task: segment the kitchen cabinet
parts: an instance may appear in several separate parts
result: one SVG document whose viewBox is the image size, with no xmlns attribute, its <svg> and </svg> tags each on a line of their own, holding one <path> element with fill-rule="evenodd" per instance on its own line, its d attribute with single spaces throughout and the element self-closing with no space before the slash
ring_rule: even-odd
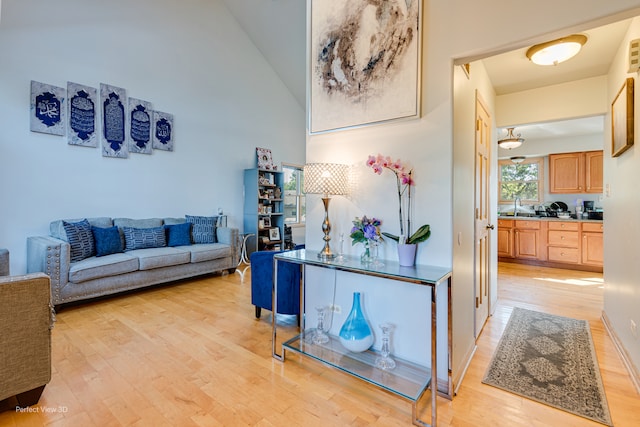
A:
<svg viewBox="0 0 640 427">
<path fill-rule="evenodd" d="M 582 264 L 600 267 L 603 267 L 603 223 L 583 223 L 582 230 Z"/>
<path fill-rule="evenodd" d="M 497 251 L 498 257 L 514 258 L 513 241 L 513 220 L 507 220 L 499 219 L 498 222 L 497 238 L 498 240 Z"/>
<path fill-rule="evenodd" d="M 547 256 L 549 261 L 575 264 L 579 264 L 581 260 L 580 247 L 580 222 L 550 222 L 548 225 L 547 248 Z"/>
<path fill-rule="evenodd" d="M 549 154 L 549 189 L 550 193 L 567 193 L 571 194 L 588 193 L 602 193 L 603 189 L 603 150 L 598 151 L 580 152 L 553 154 Z"/>
<path fill-rule="evenodd" d="M 603 150 L 586 152 L 585 153 L 585 183 L 586 193 L 603 193 Z"/>
<path fill-rule="evenodd" d="M 526 220 L 515 221 L 514 234 L 514 255 L 516 259 L 542 260 L 546 258 L 541 255 L 541 243 L 540 221 Z"/>
</svg>

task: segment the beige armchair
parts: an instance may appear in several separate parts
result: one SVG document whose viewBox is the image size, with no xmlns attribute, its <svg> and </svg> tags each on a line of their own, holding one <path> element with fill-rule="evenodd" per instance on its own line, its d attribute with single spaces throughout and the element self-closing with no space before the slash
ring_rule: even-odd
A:
<svg viewBox="0 0 640 427">
<path fill-rule="evenodd" d="M 51 330 L 54 320 L 50 302 L 50 278 L 43 273 L 33 273 L 28 275 L 0 277 L 0 400 L 15 396 L 20 407 L 30 406 L 37 403 L 46 385 L 51 380 Z M 0 272 L 8 273 L 8 252 L 0 250 Z"/>
</svg>

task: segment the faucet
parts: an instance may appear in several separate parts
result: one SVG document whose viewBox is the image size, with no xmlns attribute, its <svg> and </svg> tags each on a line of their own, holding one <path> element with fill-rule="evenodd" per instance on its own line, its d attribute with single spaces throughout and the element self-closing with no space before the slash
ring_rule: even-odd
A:
<svg viewBox="0 0 640 427">
<path fill-rule="evenodd" d="M 514 217 L 517 216 L 517 207 L 518 201 L 522 202 L 520 197 L 515 197 L 514 200 Z"/>
</svg>

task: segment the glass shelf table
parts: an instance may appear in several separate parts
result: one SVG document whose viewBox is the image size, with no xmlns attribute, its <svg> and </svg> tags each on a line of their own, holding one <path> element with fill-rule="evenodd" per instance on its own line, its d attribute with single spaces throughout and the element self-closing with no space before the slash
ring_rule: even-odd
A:
<svg viewBox="0 0 640 427">
<path fill-rule="evenodd" d="M 409 267 L 401 267 L 397 262 L 386 260 L 382 266 L 363 265 L 358 257 L 348 256 L 342 261 L 322 260 L 317 256 L 318 252 L 303 249 L 279 253 L 274 256 L 274 265 L 273 312 L 277 312 L 277 269 L 278 261 L 299 264 L 301 269 L 301 333 L 282 343 L 281 354 L 277 352 L 277 333 L 276 316 L 272 316 L 272 356 L 278 360 L 284 361 L 287 350 L 302 354 L 376 386 L 412 402 L 413 425 L 436 426 L 437 420 L 436 398 L 438 394 L 450 399 L 453 395 L 451 372 L 451 349 L 452 344 L 451 325 L 451 270 L 443 267 L 420 265 Z M 361 353 L 353 353 L 346 350 L 340 343 L 338 338 L 330 335 L 329 343 L 317 345 L 312 342 L 313 330 L 305 331 L 304 320 L 305 266 L 320 267 L 400 281 L 430 288 L 431 323 L 429 327 L 431 331 L 431 367 L 425 367 L 394 356 L 397 366 L 394 370 L 386 371 L 375 368 L 375 359 L 378 353 L 371 350 Z M 448 361 L 447 384 L 439 389 L 437 378 L 431 372 L 437 372 L 437 314 L 436 305 L 438 290 L 440 284 L 446 285 L 448 306 L 447 321 Z M 417 406 L 427 390 L 431 392 L 431 424 L 426 423 L 419 419 Z"/>
</svg>

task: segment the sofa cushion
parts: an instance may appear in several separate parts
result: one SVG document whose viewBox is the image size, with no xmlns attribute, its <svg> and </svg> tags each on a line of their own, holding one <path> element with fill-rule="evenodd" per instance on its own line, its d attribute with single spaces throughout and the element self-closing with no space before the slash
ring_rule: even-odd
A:
<svg viewBox="0 0 640 427">
<path fill-rule="evenodd" d="M 124 253 L 118 253 L 100 257 L 91 257 L 71 264 L 69 271 L 69 282 L 80 283 L 89 280 L 112 276 L 132 272 L 138 270 L 138 258 Z"/>
<path fill-rule="evenodd" d="M 218 243 L 212 244 L 196 244 L 189 246 L 182 246 L 178 248 L 191 252 L 191 262 L 194 263 L 212 260 L 227 257 L 232 255 L 231 249 L 229 245 Z"/>
<path fill-rule="evenodd" d="M 185 215 L 186 221 L 192 224 L 191 235 L 193 243 L 217 243 L 216 234 L 217 217 L 195 216 Z"/>
<path fill-rule="evenodd" d="M 85 218 L 83 221 L 71 223 L 63 221 L 63 226 L 65 230 L 70 247 L 70 261 L 73 262 L 81 260 L 95 255 L 95 245 L 90 223 Z"/>
<path fill-rule="evenodd" d="M 98 257 L 116 253 L 121 253 L 123 251 L 120 234 L 116 226 L 105 228 L 92 226 L 91 228 L 95 242 L 96 256 Z"/>
<path fill-rule="evenodd" d="M 143 228 L 122 227 L 122 231 L 125 239 L 125 251 L 129 251 L 139 249 L 164 247 L 166 244 L 166 239 L 165 230 L 163 227 Z"/>
<path fill-rule="evenodd" d="M 181 218 L 168 217 L 163 219 L 163 224 L 165 225 L 169 225 L 182 224 L 186 222 L 186 218 L 183 217 Z"/>
<path fill-rule="evenodd" d="M 191 229 L 192 223 L 185 222 L 181 224 L 165 225 L 164 227 L 166 231 L 167 237 L 167 246 L 173 247 L 177 246 L 190 245 L 191 243 Z"/>
<path fill-rule="evenodd" d="M 124 227 L 139 228 L 146 228 L 161 227 L 163 224 L 163 220 L 159 218 L 132 219 L 132 218 L 114 218 L 112 224 L 120 228 Z"/>
<path fill-rule="evenodd" d="M 68 242 L 66 232 L 64 228 L 63 223 L 65 221 L 69 223 L 76 223 L 81 221 L 85 219 L 93 226 L 100 227 L 110 227 L 114 225 L 112 219 L 109 217 L 96 217 L 94 218 L 87 218 L 67 219 L 63 219 L 54 221 L 50 223 L 50 235 L 55 238 Z"/>
<path fill-rule="evenodd" d="M 126 253 L 138 257 L 139 263 L 139 270 L 149 270 L 157 268 L 189 263 L 190 259 L 190 252 L 176 248 L 164 247 L 156 248 L 133 250 Z"/>
</svg>

